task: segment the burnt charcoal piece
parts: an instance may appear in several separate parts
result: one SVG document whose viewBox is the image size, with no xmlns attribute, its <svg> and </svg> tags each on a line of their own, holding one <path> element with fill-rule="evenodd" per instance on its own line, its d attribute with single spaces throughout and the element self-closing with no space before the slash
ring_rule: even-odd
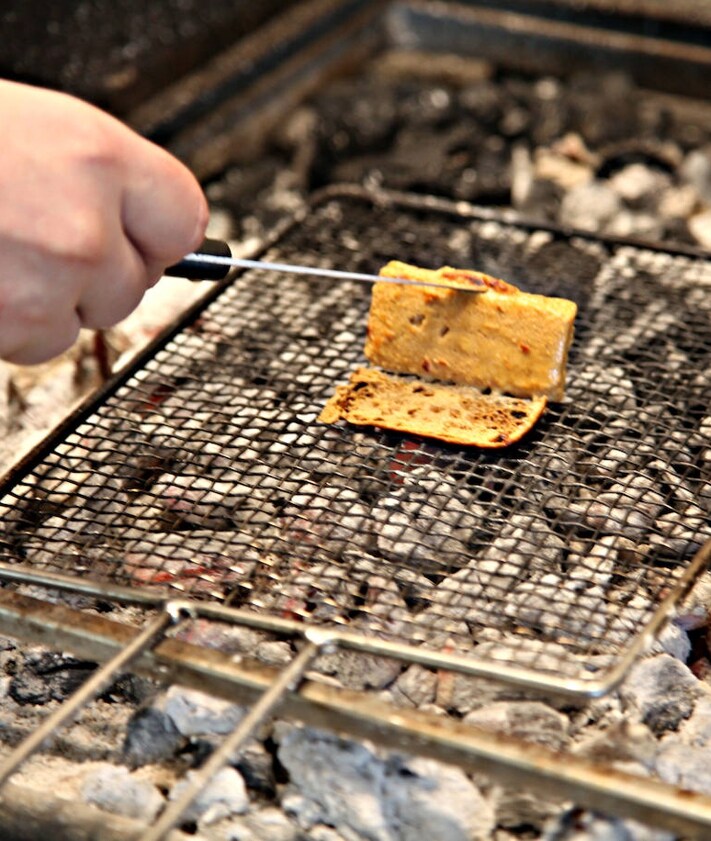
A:
<svg viewBox="0 0 711 841">
<path fill-rule="evenodd" d="M 387 146 L 395 133 L 398 120 L 398 99 L 402 92 L 395 87 L 375 86 L 369 79 L 360 82 L 346 81 L 333 86 L 313 101 L 319 120 L 316 131 L 319 147 L 316 162 L 319 167 L 342 156 L 381 149 Z"/>
<path fill-rule="evenodd" d="M 564 188 L 552 180 L 541 178 L 535 178 L 522 203 L 518 208 L 522 215 L 533 221 L 542 222 L 551 222 L 557 220 L 560 203 L 565 193 Z"/>
<path fill-rule="evenodd" d="M 134 705 L 144 703 L 155 693 L 155 685 L 152 681 L 133 674 L 125 674 L 118 677 L 111 686 L 100 695 L 101 700 L 111 703 L 126 703 Z"/>
<path fill-rule="evenodd" d="M 528 290 L 541 294 L 566 298 L 574 301 L 581 310 L 586 307 L 592 290 L 592 283 L 600 270 L 602 261 L 592 254 L 584 251 L 567 241 L 555 240 L 544 245 L 522 264 L 520 270 L 521 285 Z"/>
<path fill-rule="evenodd" d="M 10 697 L 20 705 L 38 705 L 45 704 L 52 700 L 63 701 L 82 684 L 95 668 L 95 664 L 59 654 L 45 653 L 38 656 L 32 655 L 25 658 L 25 662 L 13 676 L 8 690 Z"/>
<path fill-rule="evenodd" d="M 187 740 L 180 734 L 172 720 L 165 712 L 154 707 L 148 707 L 137 712 L 129 722 L 122 750 L 124 760 L 133 768 L 167 760 L 177 755 L 184 747 Z"/>
</svg>

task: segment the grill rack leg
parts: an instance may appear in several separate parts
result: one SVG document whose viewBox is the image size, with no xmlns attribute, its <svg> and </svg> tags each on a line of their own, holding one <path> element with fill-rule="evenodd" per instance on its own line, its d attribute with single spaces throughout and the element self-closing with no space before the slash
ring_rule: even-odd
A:
<svg viewBox="0 0 711 841">
<path fill-rule="evenodd" d="M 206 763 L 196 772 L 179 799 L 168 804 L 156 822 L 142 837 L 140 841 L 160 841 L 175 825 L 207 784 L 242 746 L 260 724 L 272 715 L 287 693 L 297 688 L 309 666 L 321 650 L 320 645 L 308 641 L 288 667 L 284 669 L 273 683 L 252 706 L 249 711 L 232 732 L 210 756 Z"/>
</svg>

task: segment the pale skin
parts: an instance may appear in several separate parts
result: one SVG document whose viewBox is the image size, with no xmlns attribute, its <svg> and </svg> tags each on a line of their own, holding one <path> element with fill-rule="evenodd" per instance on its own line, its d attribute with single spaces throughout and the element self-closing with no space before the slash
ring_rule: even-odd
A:
<svg viewBox="0 0 711 841">
<path fill-rule="evenodd" d="M 73 344 L 81 328 L 106 328 L 127 317 L 166 268 L 199 246 L 208 221 L 208 208 L 202 189 L 188 169 L 168 153 L 144 139 L 107 114 L 75 98 L 55 92 L 0 80 L 0 124 L 3 138 L 0 150 L 0 358 L 19 364 L 36 364 L 57 356 Z"/>
</svg>

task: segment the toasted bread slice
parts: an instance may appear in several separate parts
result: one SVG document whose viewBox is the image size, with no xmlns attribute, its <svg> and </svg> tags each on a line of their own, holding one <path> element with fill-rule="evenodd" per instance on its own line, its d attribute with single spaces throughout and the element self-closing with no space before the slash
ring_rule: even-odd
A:
<svg viewBox="0 0 711 841">
<path fill-rule="evenodd" d="M 540 396 L 529 400 L 483 393 L 470 386 L 449 385 L 389 375 L 373 368 L 361 368 L 352 373 L 349 384 L 339 386 L 318 417 L 320 421 L 330 424 L 342 419 L 356 425 L 369 425 L 434 438 L 455 444 L 492 448 L 504 447 L 518 440 L 530 430 L 540 416 L 547 402 L 546 397 Z"/>
<path fill-rule="evenodd" d="M 365 354 L 370 362 L 388 371 L 414 374 L 437 380 L 473 386 L 522 397 L 545 396 L 554 401 L 563 398 L 568 350 L 573 336 L 573 324 L 577 309 L 576 303 L 565 299 L 526 293 L 503 281 L 478 272 L 444 268 L 429 271 L 393 260 L 379 272 L 383 277 L 400 277 L 451 284 L 453 289 L 414 287 L 383 283 L 373 287 Z M 482 295 L 460 291 L 471 283 L 480 286 L 483 281 L 489 289 Z"/>
</svg>

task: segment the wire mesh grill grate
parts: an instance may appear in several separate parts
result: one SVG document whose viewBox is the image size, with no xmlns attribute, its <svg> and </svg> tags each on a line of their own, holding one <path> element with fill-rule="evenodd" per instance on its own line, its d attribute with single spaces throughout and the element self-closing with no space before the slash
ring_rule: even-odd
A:
<svg viewBox="0 0 711 841">
<path fill-rule="evenodd" d="M 371 272 L 393 257 L 425 265 L 475 266 L 533 291 L 574 298 L 580 306 L 564 404 L 552 407 L 524 442 L 500 452 L 473 451 L 375 430 L 319 425 L 316 416 L 336 385 L 361 363 L 369 292 L 364 286 L 251 273 L 242 276 L 77 427 L 2 500 L 1 560 L 103 581 L 162 588 L 309 623 L 337 625 L 371 636 L 455 651 L 566 676 L 593 676 L 613 664 L 644 626 L 710 532 L 711 484 L 711 265 L 702 260 L 538 231 L 440 208 L 374 204 L 346 195 L 316 202 L 310 215 L 283 234 L 269 258 Z"/>
</svg>

